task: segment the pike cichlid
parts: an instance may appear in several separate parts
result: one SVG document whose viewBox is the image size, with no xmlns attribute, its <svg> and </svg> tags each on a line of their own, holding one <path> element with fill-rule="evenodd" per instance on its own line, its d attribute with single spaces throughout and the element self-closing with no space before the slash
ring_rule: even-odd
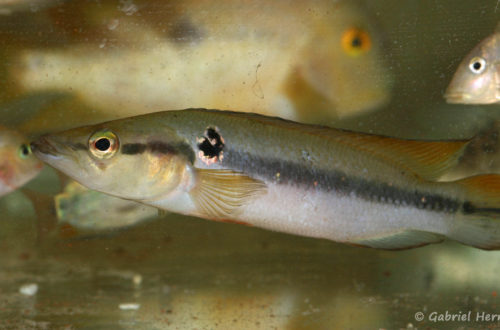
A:
<svg viewBox="0 0 500 330">
<path fill-rule="evenodd" d="M 453 182 L 437 182 L 433 181 L 456 163 L 468 141 L 446 141 L 440 142 L 405 140 L 307 125 L 261 115 L 199 109 L 155 113 L 83 127 L 44 136 L 32 143 L 35 155 L 88 187 L 115 196 L 136 201 L 169 211 L 213 220 L 234 222 L 289 233 L 384 249 L 401 249 L 439 242 L 448 237 L 465 244 L 485 249 L 500 249 L 500 175 L 477 176 Z"/>
<path fill-rule="evenodd" d="M 454 75 L 452 80 L 446 91 L 445 96 L 448 103 L 479 104 L 491 104 L 500 102 L 500 24 L 494 33 L 483 40 L 463 59 Z"/>
<path fill-rule="evenodd" d="M 0 196 L 4 195 L 22 186 L 36 176 L 42 170 L 42 163 L 32 153 L 27 139 L 19 133 L 10 129 L 0 126 Z"/>
</svg>

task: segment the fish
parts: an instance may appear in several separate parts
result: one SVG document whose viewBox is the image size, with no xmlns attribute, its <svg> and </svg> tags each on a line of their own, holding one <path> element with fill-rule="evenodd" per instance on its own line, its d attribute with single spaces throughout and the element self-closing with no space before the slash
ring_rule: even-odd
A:
<svg viewBox="0 0 500 330">
<path fill-rule="evenodd" d="M 460 63 L 444 95 L 445 98 L 448 103 L 473 104 L 494 104 L 500 102 L 500 24 L 494 33 L 489 36 L 476 45 Z"/>
<path fill-rule="evenodd" d="M 1 126 L 0 127 L 0 197 L 19 188 L 35 177 L 42 169 L 43 163 L 32 154 L 29 142 L 29 140 L 17 131 Z"/>
<path fill-rule="evenodd" d="M 476 133 L 471 139 L 464 151 L 464 153 L 455 166 L 451 168 L 438 179 L 442 181 L 451 181 L 470 176 L 484 174 L 500 174 L 500 121 L 496 120 L 490 123 Z"/>
<path fill-rule="evenodd" d="M 57 1 L 53 0 L 0 0 L 0 15 L 11 15 L 15 13 L 20 12 L 27 11 L 36 12 L 45 7 L 52 5 Z"/>
<path fill-rule="evenodd" d="M 351 1 L 330 1 L 294 2 L 292 6 L 288 0 L 268 1 L 182 1 L 137 3 L 133 12 L 124 15 L 114 2 L 98 4 L 65 2 L 61 8 L 52 8 L 52 15 L 69 47 L 29 47 L 16 53 L 9 68 L 9 74 L 20 92 L 51 91 L 73 92 L 91 107 L 112 113 L 119 118 L 152 112 L 167 108 L 205 107 L 223 109 L 233 109 L 270 115 L 311 123 L 322 123 L 373 111 L 388 103 L 391 97 L 393 74 L 385 60 L 383 35 L 369 14 Z M 85 36 L 84 40 L 72 41 L 68 35 Z"/>
<path fill-rule="evenodd" d="M 63 191 L 54 197 L 56 212 L 59 224 L 68 224 L 77 229 L 97 231 L 110 230 L 129 227 L 141 222 L 157 217 L 158 213 L 158 209 L 135 202 L 115 197 L 92 190 L 86 188 L 74 181 L 70 181 L 66 186 Z"/>
<path fill-rule="evenodd" d="M 31 144 L 37 157 L 89 188 L 118 197 L 132 200 L 172 212 L 218 221 L 238 223 L 286 233 L 382 249 L 402 249 L 440 242 L 446 237 L 481 249 L 500 249 L 500 175 L 481 175 L 453 182 L 436 182 L 437 178 L 457 162 L 469 140 L 445 141 L 406 140 L 299 123 L 256 114 L 202 109 L 186 109 L 141 115 L 41 136 Z"/>
</svg>

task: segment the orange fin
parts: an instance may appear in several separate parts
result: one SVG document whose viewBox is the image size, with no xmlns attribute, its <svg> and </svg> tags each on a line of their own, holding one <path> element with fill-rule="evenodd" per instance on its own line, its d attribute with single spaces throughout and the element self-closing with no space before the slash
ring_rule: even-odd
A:
<svg viewBox="0 0 500 330">
<path fill-rule="evenodd" d="M 382 136 L 345 131 L 335 130 L 333 134 L 330 134 L 337 142 L 358 150 L 369 153 L 376 157 L 397 163 L 401 167 L 405 168 L 428 180 L 435 180 L 456 164 L 461 156 L 470 140 L 430 141 L 400 139 Z"/>
<path fill-rule="evenodd" d="M 465 195 L 465 200 L 462 207 L 462 214 L 456 217 L 453 225 L 450 229 L 448 236 L 464 244 L 487 250 L 496 250 L 500 249 L 500 175 L 490 174 L 486 175 L 480 175 L 453 182 L 459 185 L 464 189 Z"/>
<path fill-rule="evenodd" d="M 198 209 L 211 219 L 231 219 L 238 207 L 244 204 L 251 197 L 266 190 L 266 186 L 262 181 L 254 179 L 242 173 L 235 172 L 230 170 L 215 170 L 199 169 L 199 182 L 191 194 L 192 198 Z"/>
<path fill-rule="evenodd" d="M 456 181 L 460 185 L 465 188 L 466 192 L 467 200 L 470 201 L 470 210 L 465 209 L 464 211 L 477 213 L 482 210 L 484 211 L 489 210 L 490 212 L 485 213 L 496 213 L 500 218 L 500 175 L 494 174 L 489 174 L 485 175 L 480 175 L 471 177 Z"/>
</svg>

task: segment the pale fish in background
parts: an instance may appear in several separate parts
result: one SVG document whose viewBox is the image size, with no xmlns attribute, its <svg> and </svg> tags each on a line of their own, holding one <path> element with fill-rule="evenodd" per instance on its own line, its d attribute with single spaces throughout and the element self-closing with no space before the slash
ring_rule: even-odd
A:
<svg viewBox="0 0 500 330">
<path fill-rule="evenodd" d="M 16 12 L 25 11 L 30 11 L 34 13 L 44 8 L 54 4 L 58 1 L 55 0 L 0 0 L 0 15 L 10 15 Z"/>
<path fill-rule="evenodd" d="M 59 224 L 67 223 L 75 228 L 80 229 L 98 231 L 116 229 L 131 226 L 149 219 L 155 218 L 158 214 L 158 209 L 151 207 L 132 201 L 122 199 L 105 194 L 92 190 L 86 188 L 76 182 L 72 181 L 65 186 L 63 192 L 55 196 L 55 206 Z"/>
<path fill-rule="evenodd" d="M 479 104 L 491 104 L 500 102 L 500 28 L 497 27 L 496 32 L 480 42 L 461 62 L 450 83 L 444 95 L 448 103 Z"/>
<path fill-rule="evenodd" d="M 236 222 L 283 232 L 378 248 L 399 249 L 439 242 L 448 237 L 465 244 L 484 249 L 500 249 L 500 175 L 484 175 L 453 182 L 434 182 L 439 176 L 456 163 L 468 141 L 451 141 L 437 142 L 405 140 L 308 125 L 259 115 L 215 110 L 192 109 L 187 110 L 159 112 L 46 135 L 32 143 L 33 152 L 46 162 L 89 188 L 170 211 L 218 221 Z"/>
<path fill-rule="evenodd" d="M 343 117 L 356 115 L 379 108 L 389 101 L 392 82 L 392 75 L 383 57 L 382 40 L 370 17 L 351 1 L 261 1 L 185 1 L 137 3 L 132 12 L 123 13 L 123 8 L 88 4 L 78 11 L 82 16 L 76 22 L 99 22 L 94 25 L 81 27 L 82 35 L 89 36 L 86 42 L 72 43 L 71 47 L 55 48 L 27 49 L 18 56 L 19 63 L 10 67 L 13 78 L 23 91 L 58 90 L 76 93 L 91 106 L 114 114 L 116 118 L 175 108 L 202 107 L 239 110 L 283 117 L 308 122 L 327 122 Z"/>
<path fill-rule="evenodd" d="M 0 196 L 4 195 L 20 187 L 35 177 L 42 170 L 42 162 L 37 159 L 31 152 L 28 140 L 23 136 L 17 132 L 0 126 Z"/>
</svg>

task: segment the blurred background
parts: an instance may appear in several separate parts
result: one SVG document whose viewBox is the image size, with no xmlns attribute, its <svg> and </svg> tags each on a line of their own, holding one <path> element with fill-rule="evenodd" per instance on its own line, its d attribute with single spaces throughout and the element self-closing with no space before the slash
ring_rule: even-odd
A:
<svg viewBox="0 0 500 330">
<path fill-rule="evenodd" d="M 0 0 L 0 125 L 23 134 L 26 142 L 42 133 L 149 112 L 197 107 L 256 112 L 303 122 L 406 138 L 431 139 L 473 139 L 461 161 L 443 180 L 483 173 L 498 173 L 498 104 L 468 105 L 446 103 L 443 95 L 460 63 L 472 48 L 495 31 L 500 15 L 497 1 L 410 0 L 356 1 L 255 1 L 37 0 Z M 462 327 L 467 328 L 497 328 L 499 322 L 434 323 L 427 318 L 431 312 L 444 313 L 475 312 L 498 313 L 500 252 L 479 250 L 451 242 L 405 251 L 379 251 L 171 214 L 158 216 L 156 210 L 137 205 L 123 205 L 73 185 L 71 181 L 47 166 L 29 184 L 0 197 L 0 327 L 37 329 L 110 328 L 156 329 L 165 328 L 270 328 L 289 329 Z M 414 319 L 417 312 L 425 313 L 424 321 Z"/>
</svg>

